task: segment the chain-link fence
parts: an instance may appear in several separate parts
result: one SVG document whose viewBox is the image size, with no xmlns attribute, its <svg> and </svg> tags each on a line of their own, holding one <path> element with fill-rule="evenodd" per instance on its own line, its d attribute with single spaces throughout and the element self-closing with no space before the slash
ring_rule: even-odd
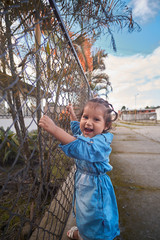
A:
<svg viewBox="0 0 160 240">
<path fill-rule="evenodd" d="M 0 239 L 10 240 L 31 239 L 53 239 L 60 240 L 71 208 L 73 187 L 74 164 L 73 160 L 65 156 L 58 146 L 57 140 L 39 128 L 38 123 L 40 118 L 44 113 L 51 117 L 58 125 L 69 131 L 70 123 L 68 114 L 65 108 L 68 103 L 72 103 L 78 114 L 86 101 L 90 96 L 90 90 L 83 71 L 80 65 L 68 34 L 62 21 L 54 1 L 40 0 L 9 0 L 11 1 L 1 0 L 0 7 L 0 123 Z"/>
</svg>

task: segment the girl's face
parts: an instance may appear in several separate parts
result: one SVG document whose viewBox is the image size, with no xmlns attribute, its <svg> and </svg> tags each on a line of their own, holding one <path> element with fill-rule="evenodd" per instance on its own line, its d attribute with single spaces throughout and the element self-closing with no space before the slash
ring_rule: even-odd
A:
<svg viewBox="0 0 160 240">
<path fill-rule="evenodd" d="M 97 135 L 102 133 L 103 131 L 107 129 L 107 127 L 105 123 L 104 116 L 104 106 L 98 105 L 94 103 L 90 103 L 85 106 L 80 122 L 80 128 L 83 134 L 83 136 L 91 138 Z"/>
</svg>

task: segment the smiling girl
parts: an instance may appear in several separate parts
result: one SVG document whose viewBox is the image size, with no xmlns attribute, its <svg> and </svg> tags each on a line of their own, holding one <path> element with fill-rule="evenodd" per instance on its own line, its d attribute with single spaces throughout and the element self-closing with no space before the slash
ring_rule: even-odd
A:
<svg viewBox="0 0 160 240">
<path fill-rule="evenodd" d="M 106 172 L 111 171 L 112 167 L 109 163 L 109 156 L 111 152 L 110 144 L 111 144 L 113 136 L 109 131 L 112 126 L 112 122 L 117 119 L 117 114 L 110 103 L 100 98 L 96 98 L 88 101 L 83 110 L 80 122 L 78 122 L 72 106 L 71 104 L 67 108 L 70 114 L 71 124 L 71 129 L 73 133 L 73 136 L 69 134 L 57 126 L 55 124 L 49 117 L 44 116 L 40 119 L 39 126 L 43 128 L 61 142 L 60 146 L 67 156 L 75 158 L 76 167 L 77 169 L 75 177 L 75 186 L 74 197 L 76 204 L 76 224 L 78 225 L 73 227 L 68 231 L 67 236 L 71 239 L 96 240 L 112 240 L 120 234 L 119 227 L 118 210 L 114 190 L 110 179 Z"/>
</svg>

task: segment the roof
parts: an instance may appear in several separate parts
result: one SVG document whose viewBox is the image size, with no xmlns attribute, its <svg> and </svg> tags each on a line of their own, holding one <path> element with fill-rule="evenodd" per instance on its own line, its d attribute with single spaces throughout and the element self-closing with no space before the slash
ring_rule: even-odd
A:
<svg viewBox="0 0 160 240">
<path fill-rule="evenodd" d="M 37 94 L 37 90 L 36 86 L 32 85 L 21 80 L 23 78 L 20 76 L 17 77 L 19 78 L 17 84 L 18 82 L 18 87 L 21 91 L 23 95 L 28 95 L 32 97 L 36 98 Z M 13 83 L 13 77 L 4 73 L 3 74 L 0 70 L 0 88 L 1 90 L 5 90 L 8 87 Z M 43 95 L 46 93 L 42 90 L 41 89 L 41 94 Z M 13 88 L 12 85 L 11 88 Z"/>
<path fill-rule="evenodd" d="M 125 112 L 136 111 L 147 111 L 156 110 L 158 108 L 146 108 L 144 109 L 133 109 L 121 110 L 121 112 Z"/>
</svg>

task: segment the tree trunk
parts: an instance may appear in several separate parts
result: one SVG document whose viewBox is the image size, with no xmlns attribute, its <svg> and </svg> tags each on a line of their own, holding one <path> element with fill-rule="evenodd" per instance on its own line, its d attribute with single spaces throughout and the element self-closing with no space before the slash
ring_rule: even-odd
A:
<svg viewBox="0 0 160 240">
<path fill-rule="evenodd" d="M 39 19 L 39 12 L 38 7 L 37 5 L 37 10 L 35 14 L 35 40 L 36 58 L 36 95 L 37 93 L 36 97 L 37 103 L 36 101 L 37 115 L 37 126 L 39 122 L 39 121 L 41 117 L 41 75 L 40 68 L 41 70 L 40 61 L 40 48 L 39 50 L 41 43 L 41 33 Z M 41 203 L 41 192 L 43 188 L 45 179 L 44 178 L 44 151 L 42 137 L 42 131 L 38 126 L 38 139 L 39 157 L 40 176 L 40 185 L 39 190 L 38 197 Z"/>
<path fill-rule="evenodd" d="M 20 146 L 22 146 L 23 150 L 23 154 L 25 158 L 25 161 L 27 161 L 29 154 L 28 142 L 27 140 L 26 131 L 22 109 L 20 97 L 18 87 L 19 76 L 17 75 L 15 66 L 14 62 L 12 45 L 11 36 L 11 30 L 10 28 L 11 24 L 7 14 L 5 15 L 6 29 L 6 33 L 8 45 L 9 55 L 10 62 L 11 72 L 13 78 L 13 82 L 16 81 L 18 81 L 17 82 L 12 89 L 13 100 L 13 104 L 11 98 L 9 91 L 7 95 L 11 109 L 12 116 L 14 124 L 19 141 Z M 21 132 L 18 125 L 18 124 L 18 120 L 21 130 Z M 23 142 L 23 147 L 22 145 Z M 15 108 L 16 106 L 16 110 Z"/>
</svg>

